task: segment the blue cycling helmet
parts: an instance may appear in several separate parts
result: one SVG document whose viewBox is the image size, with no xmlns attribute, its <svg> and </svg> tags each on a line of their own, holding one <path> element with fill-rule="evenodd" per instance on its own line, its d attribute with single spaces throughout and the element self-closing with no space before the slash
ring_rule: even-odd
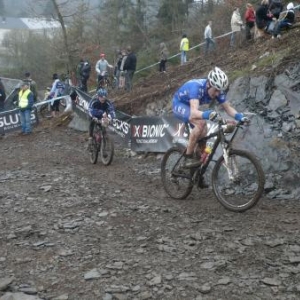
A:
<svg viewBox="0 0 300 300">
<path fill-rule="evenodd" d="M 108 94 L 106 89 L 102 88 L 101 88 L 97 91 L 97 95 L 103 97 L 107 97 Z"/>
</svg>

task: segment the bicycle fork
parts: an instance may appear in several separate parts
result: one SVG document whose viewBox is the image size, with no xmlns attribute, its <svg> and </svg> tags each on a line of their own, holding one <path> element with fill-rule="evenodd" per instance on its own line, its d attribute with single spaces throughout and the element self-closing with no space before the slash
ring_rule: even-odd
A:
<svg viewBox="0 0 300 300">
<path fill-rule="evenodd" d="M 236 157 L 234 156 L 230 156 L 229 153 L 229 149 L 226 149 L 224 146 L 223 148 L 224 166 L 225 166 L 227 171 L 228 175 L 230 181 L 235 182 L 239 181 L 239 171 L 237 165 Z"/>
</svg>

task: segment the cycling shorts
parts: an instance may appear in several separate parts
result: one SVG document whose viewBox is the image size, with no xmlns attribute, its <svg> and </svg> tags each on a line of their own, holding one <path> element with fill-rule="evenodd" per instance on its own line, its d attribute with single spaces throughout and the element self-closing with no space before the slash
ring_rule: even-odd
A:
<svg viewBox="0 0 300 300">
<path fill-rule="evenodd" d="M 180 101 L 177 96 L 174 96 L 173 98 L 172 105 L 172 109 L 175 117 L 179 119 L 185 123 L 189 123 L 190 111 L 190 106 L 186 103 Z"/>
</svg>

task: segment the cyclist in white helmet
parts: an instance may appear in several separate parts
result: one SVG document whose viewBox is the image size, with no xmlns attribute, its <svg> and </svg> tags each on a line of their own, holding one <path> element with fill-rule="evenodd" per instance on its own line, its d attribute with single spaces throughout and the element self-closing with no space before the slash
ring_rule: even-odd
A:
<svg viewBox="0 0 300 300">
<path fill-rule="evenodd" d="M 182 121 L 186 123 L 189 123 L 192 129 L 190 133 L 186 154 L 185 165 L 188 168 L 196 167 L 200 165 L 199 159 L 195 159 L 193 156 L 197 140 L 202 137 L 206 136 L 207 132 L 207 127 L 206 120 L 212 120 L 218 115 L 215 111 L 208 108 L 208 105 L 215 101 L 219 104 L 222 105 L 227 114 L 239 121 L 243 119 L 244 115 L 235 110 L 226 99 L 226 94 L 225 92 L 228 88 L 229 82 L 227 76 L 220 68 L 216 67 L 208 73 L 208 79 L 193 79 L 183 84 L 175 93 L 173 99 L 172 107 L 174 115 Z M 202 150 L 204 150 L 205 146 L 204 144 Z"/>
</svg>

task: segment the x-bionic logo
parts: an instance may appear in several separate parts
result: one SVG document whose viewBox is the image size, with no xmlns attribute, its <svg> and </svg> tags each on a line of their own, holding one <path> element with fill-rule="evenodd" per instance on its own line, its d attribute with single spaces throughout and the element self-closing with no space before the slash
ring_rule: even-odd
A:
<svg viewBox="0 0 300 300">
<path fill-rule="evenodd" d="M 185 123 L 180 123 L 176 124 L 176 127 L 174 133 L 172 134 L 174 138 L 175 137 L 187 137 L 188 135 L 188 133 L 186 129 Z"/>
<path fill-rule="evenodd" d="M 165 128 L 166 130 L 169 126 L 169 124 L 160 124 L 156 125 L 134 125 L 132 128 L 132 136 L 135 138 L 148 138 L 161 137 L 165 136 Z"/>
</svg>

